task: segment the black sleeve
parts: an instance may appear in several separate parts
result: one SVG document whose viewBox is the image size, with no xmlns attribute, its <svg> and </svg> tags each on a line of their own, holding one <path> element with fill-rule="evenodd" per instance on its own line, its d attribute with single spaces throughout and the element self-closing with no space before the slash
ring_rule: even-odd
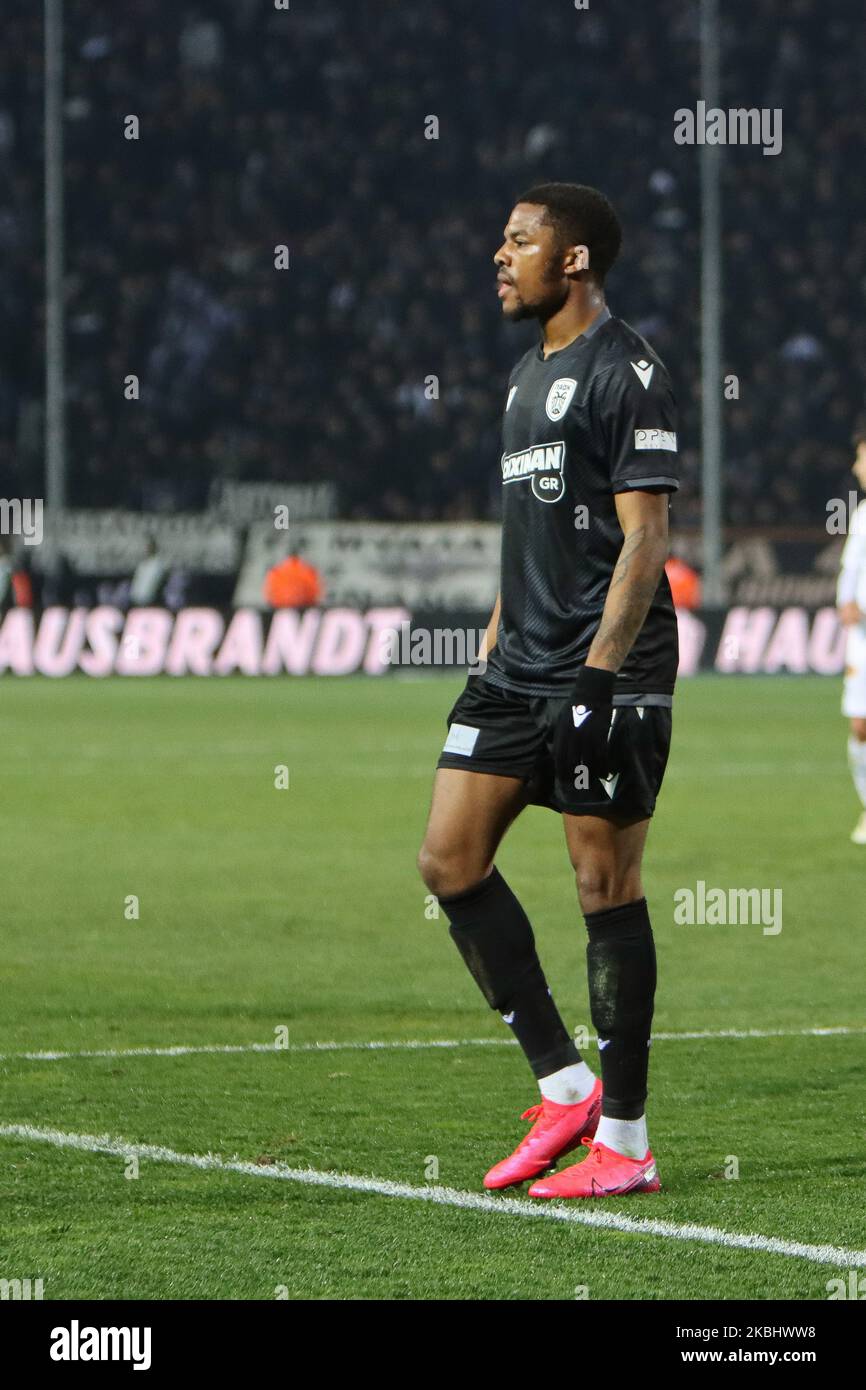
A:
<svg viewBox="0 0 866 1390">
<path fill-rule="evenodd" d="M 601 426 L 606 448 L 613 493 L 645 488 L 675 492 L 680 485 L 677 446 L 677 409 L 671 384 L 666 370 L 660 362 L 639 357 L 633 362 L 627 359 L 616 364 L 607 377 L 601 391 L 600 408 Z"/>
</svg>

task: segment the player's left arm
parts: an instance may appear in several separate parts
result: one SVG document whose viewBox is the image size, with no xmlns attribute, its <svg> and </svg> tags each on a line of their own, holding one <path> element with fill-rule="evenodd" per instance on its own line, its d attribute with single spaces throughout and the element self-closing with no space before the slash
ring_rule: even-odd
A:
<svg viewBox="0 0 866 1390">
<path fill-rule="evenodd" d="M 670 381 L 661 361 L 640 357 L 619 362 L 600 388 L 597 409 L 605 444 L 616 511 L 624 537 L 608 589 L 600 623 L 589 650 L 585 664 L 577 671 L 570 702 L 563 707 L 557 722 L 555 760 L 568 776 L 571 768 L 582 764 L 592 775 L 607 776 L 609 756 L 608 736 L 611 723 L 616 676 L 625 661 L 643 625 L 658 589 L 668 552 L 668 495 L 678 487 L 676 406 Z"/>
<path fill-rule="evenodd" d="M 661 579 L 669 548 L 668 527 L 669 494 L 678 488 L 677 411 L 671 381 L 661 361 L 639 358 L 621 361 L 609 375 L 600 396 L 599 415 L 606 441 L 614 503 L 624 539 L 607 593 L 601 621 L 589 651 L 586 666 L 592 670 L 616 674 L 623 665 L 643 625 Z"/>
<path fill-rule="evenodd" d="M 609 585 L 600 623 L 590 647 L 585 665 L 578 671 L 570 702 L 565 705 L 558 718 L 554 759 L 568 777 L 572 768 L 582 765 L 593 775 L 607 777 L 609 757 L 608 737 L 613 711 L 613 698 L 616 675 L 640 632 L 660 583 L 668 553 L 668 494 L 634 489 L 615 494 L 616 512 L 623 531 L 623 543 Z"/>
<path fill-rule="evenodd" d="M 630 491 L 615 494 L 615 506 L 624 537 L 622 547 L 610 583 L 600 623 L 587 657 L 587 666 L 616 673 L 624 662 L 642 627 L 660 582 L 669 551 L 669 532 L 668 528 L 669 498 L 667 492 Z"/>
</svg>

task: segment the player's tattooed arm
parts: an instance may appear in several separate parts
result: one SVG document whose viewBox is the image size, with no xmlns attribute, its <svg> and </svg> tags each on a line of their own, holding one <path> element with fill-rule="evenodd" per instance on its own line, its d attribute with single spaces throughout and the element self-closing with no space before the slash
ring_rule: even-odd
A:
<svg viewBox="0 0 866 1390">
<path fill-rule="evenodd" d="M 669 550 L 668 525 L 669 495 L 633 491 L 615 494 L 617 515 L 624 534 L 623 544 L 611 580 L 599 628 L 593 640 L 587 659 L 587 665 L 616 672 L 620 669 L 641 629 L 659 584 Z"/>
</svg>

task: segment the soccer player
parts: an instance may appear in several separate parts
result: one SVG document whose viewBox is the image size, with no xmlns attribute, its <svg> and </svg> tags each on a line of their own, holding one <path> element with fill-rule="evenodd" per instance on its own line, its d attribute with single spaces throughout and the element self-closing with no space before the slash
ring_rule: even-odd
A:
<svg viewBox="0 0 866 1390">
<path fill-rule="evenodd" d="M 842 712 L 850 721 L 848 746 L 849 764 L 856 789 L 864 810 L 850 838 L 855 844 L 866 845 L 866 499 L 859 504 L 851 520 L 849 533 L 843 552 L 837 591 L 837 604 L 840 620 L 848 629 L 846 649 L 846 671 L 843 696 Z M 861 488 L 866 492 L 866 427 L 854 436 L 855 456 L 852 470 Z"/>
<path fill-rule="evenodd" d="M 452 938 L 485 998 L 511 1028 L 540 1087 L 540 1101 L 523 1115 L 535 1123 L 515 1151 L 487 1172 L 484 1186 L 495 1190 L 534 1179 L 530 1196 L 576 1198 L 658 1191 L 659 1181 L 645 1126 L 648 1056 L 656 979 L 654 942 L 640 875 L 644 845 L 668 757 L 678 652 L 676 619 L 666 576 L 669 494 L 678 487 L 675 402 L 666 368 L 646 341 L 607 308 L 603 282 L 620 249 L 621 227 L 609 200 L 588 186 L 554 183 L 533 187 L 516 201 L 495 259 L 502 312 L 508 320 L 538 319 L 542 337 L 512 369 L 503 405 L 501 585 L 483 646 L 485 674 L 472 674 L 448 717 L 449 734 L 437 767 L 428 826 L 419 858 L 420 873 L 448 916 Z M 493 863 L 504 833 L 529 802 L 560 812 L 586 926 L 590 1007 L 600 1049 L 601 1080 L 580 1055 L 549 990 L 525 911 Z M 584 1142 L 590 1154 L 549 1178 L 541 1175 Z"/>
</svg>

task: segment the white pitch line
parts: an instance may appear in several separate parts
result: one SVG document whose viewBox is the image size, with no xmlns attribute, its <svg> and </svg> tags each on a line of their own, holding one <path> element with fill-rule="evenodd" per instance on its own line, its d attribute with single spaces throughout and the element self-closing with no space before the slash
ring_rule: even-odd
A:
<svg viewBox="0 0 866 1390">
<path fill-rule="evenodd" d="M 655 1236 L 673 1240 L 704 1243 L 760 1253 L 775 1254 L 848 1269 L 866 1267 L 866 1251 L 828 1245 L 818 1245 L 752 1233 L 729 1232 L 716 1227 L 660 1220 L 632 1218 L 616 1213 L 506 1197 L 495 1197 L 446 1187 L 421 1186 L 370 1177 L 310 1169 L 294 1169 L 279 1161 L 265 1166 L 237 1159 L 225 1160 L 219 1155 L 182 1153 L 163 1146 L 135 1143 L 108 1135 L 96 1136 L 35 1127 L 27 1124 L 0 1125 L 0 1137 L 15 1138 L 124 1159 L 134 1157 L 155 1162 L 187 1166 L 203 1170 L 230 1172 L 250 1177 L 267 1178 L 400 1199 L 417 1200 L 484 1213 L 555 1221 L 634 1235 Z"/>
<path fill-rule="evenodd" d="M 0 1053 L 0 1060 L 51 1061 L 97 1058 L 169 1057 L 202 1054 L 231 1054 L 283 1052 L 298 1053 L 442 1049 L 453 1049 L 465 1047 L 512 1047 L 517 1045 L 515 1038 L 468 1038 L 464 1039 L 341 1041 L 308 1042 L 279 1047 L 274 1043 L 218 1044 L 143 1046 L 124 1049 L 98 1049 L 75 1051 L 44 1050 L 13 1053 Z M 653 1033 L 653 1041 L 726 1040 L 741 1040 L 791 1037 L 866 1036 L 866 1027 L 831 1026 L 800 1029 L 756 1029 Z M 595 1035 L 588 1035 L 587 1042 L 597 1042 Z"/>
</svg>

